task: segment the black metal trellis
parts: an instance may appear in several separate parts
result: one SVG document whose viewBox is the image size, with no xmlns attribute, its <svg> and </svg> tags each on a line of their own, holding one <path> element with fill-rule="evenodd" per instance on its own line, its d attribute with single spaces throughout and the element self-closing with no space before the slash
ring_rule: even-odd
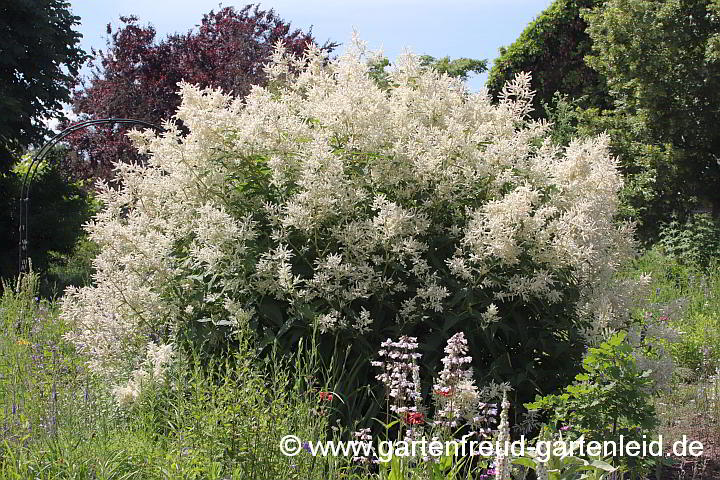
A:
<svg viewBox="0 0 720 480">
<path fill-rule="evenodd" d="M 21 188 L 19 203 L 19 233 L 18 248 L 19 272 L 27 272 L 30 268 L 28 255 L 29 249 L 28 238 L 29 194 L 31 184 L 38 167 L 51 148 L 67 136 L 77 131 L 87 127 L 105 124 L 115 124 L 138 125 L 157 130 L 162 130 L 162 127 L 145 121 L 125 118 L 105 118 L 79 122 L 65 129 L 46 142 L 34 155 L 24 176 Z"/>
</svg>

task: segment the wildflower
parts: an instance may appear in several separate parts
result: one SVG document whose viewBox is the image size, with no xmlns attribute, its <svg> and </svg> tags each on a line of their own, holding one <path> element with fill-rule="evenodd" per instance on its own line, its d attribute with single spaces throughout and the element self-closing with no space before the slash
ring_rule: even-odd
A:
<svg viewBox="0 0 720 480">
<path fill-rule="evenodd" d="M 117 385 L 112 388 L 111 392 L 117 403 L 121 406 L 126 407 L 133 403 L 140 395 L 143 387 L 146 383 L 160 381 L 164 379 L 167 366 L 171 362 L 173 355 L 173 344 L 160 345 L 150 342 L 147 347 L 145 360 L 142 365 L 131 373 L 130 378 L 126 385 Z"/>
<path fill-rule="evenodd" d="M 416 337 L 401 336 L 396 343 L 389 339 L 381 343 L 381 349 L 378 353 L 382 360 L 370 362 L 372 366 L 381 368 L 383 372 L 375 377 L 385 384 L 391 412 L 403 415 L 409 412 L 417 412 L 418 404 L 421 398 L 419 376 L 419 366 L 417 362 L 421 355 L 416 352 L 418 345 Z"/>
<path fill-rule="evenodd" d="M 502 446 L 498 451 L 494 462 L 497 480 L 511 480 L 510 473 L 510 458 L 506 454 L 504 446 L 506 442 L 510 442 L 509 413 L 510 404 L 507 398 L 507 393 L 505 390 L 501 405 L 500 424 L 498 428 L 498 436 L 497 443 Z"/>
<path fill-rule="evenodd" d="M 569 431 L 571 428 L 572 427 L 567 425 L 565 426 L 561 426 L 559 430 L 564 432 L 565 431 Z"/>
<path fill-rule="evenodd" d="M 364 428 L 352 433 L 356 442 L 362 442 L 364 447 L 363 451 L 364 455 L 360 456 L 354 456 L 352 460 L 354 463 L 365 464 L 369 464 L 378 463 L 378 459 L 375 453 L 374 447 L 372 445 L 372 437 L 370 433 L 370 428 Z"/>
<path fill-rule="evenodd" d="M 352 433 L 354 437 L 357 440 L 365 442 L 370 442 L 372 441 L 371 430 L 370 428 L 364 428 Z"/>
<path fill-rule="evenodd" d="M 414 425 L 420 425 L 424 423 L 425 421 L 424 416 L 422 413 L 418 412 L 408 412 L 405 417 L 405 421 L 407 424 Z"/>
<path fill-rule="evenodd" d="M 441 396 L 448 397 L 452 395 L 452 389 L 449 387 L 445 387 L 443 388 L 435 389 L 433 393 L 436 395 Z"/>
<path fill-rule="evenodd" d="M 333 394 L 330 392 L 319 392 L 319 396 L 320 400 L 329 402 L 333 400 Z"/>
<path fill-rule="evenodd" d="M 435 424 L 453 427 L 457 426 L 461 418 L 471 421 L 477 416 L 478 408 L 480 404 L 478 391 L 474 382 L 472 369 L 469 365 L 473 358 L 467 356 L 468 348 L 464 333 L 459 332 L 449 339 L 445 348 L 446 355 L 442 360 L 443 368 L 433 389 L 438 407 Z"/>
</svg>

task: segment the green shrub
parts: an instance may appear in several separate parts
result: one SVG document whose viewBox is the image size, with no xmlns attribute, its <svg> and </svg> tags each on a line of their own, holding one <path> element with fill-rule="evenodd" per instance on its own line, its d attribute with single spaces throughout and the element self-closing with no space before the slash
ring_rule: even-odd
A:
<svg viewBox="0 0 720 480">
<path fill-rule="evenodd" d="M 27 219 L 29 254 L 33 270 L 40 274 L 40 295 L 51 298 L 61 292 L 68 284 L 83 285 L 89 271 L 79 255 L 91 254 L 83 240 L 83 226 L 98 209 L 99 205 L 87 185 L 71 181 L 63 169 L 62 162 L 67 150 L 57 147 L 37 169 L 30 187 L 28 215 Z M 13 171 L 0 175 L 0 189 L 3 193 L 0 203 L 0 278 L 15 278 L 18 273 L 18 214 L 20 194 L 22 184 L 30 162 L 27 158 L 14 166 Z M 72 258 L 74 251 L 76 259 Z"/>
<path fill-rule="evenodd" d="M 536 398 L 535 402 L 525 405 L 529 409 L 541 409 L 549 412 L 553 429 L 569 428 L 571 438 L 585 435 L 585 440 L 614 441 L 618 446 L 622 435 L 626 441 L 634 440 L 641 442 L 644 436 L 653 432 L 657 422 L 651 394 L 653 387 L 649 370 L 642 371 L 638 368 L 632 346 L 626 341 L 626 332 L 618 332 L 597 347 L 589 349 L 583 361 L 583 372 L 577 375 L 574 383 L 566 387 L 562 393 Z M 620 455 L 614 460 L 623 464 L 634 464 L 633 458 Z"/>
<path fill-rule="evenodd" d="M 710 214 L 693 214 L 684 223 L 673 221 L 663 227 L 660 232 L 660 239 L 658 243 L 670 257 L 677 259 L 679 262 L 707 269 L 713 261 L 720 256 L 720 222 L 716 221 Z"/>
<path fill-rule="evenodd" d="M 664 249 L 656 248 L 650 250 L 637 260 L 634 269 L 652 275 L 652 281 L 648 306 L 637 316 L 651 318 L 655 328 L 668 328 L 666 348 L 678 366 L 701 374 L 712 374 L 720 365 L 720 320 L 717 314 L 720 309 L 720 267 L 711 262 L 707 267 L 701 268 L 695 264 L 682 262 L 664 253 Z"/>
<path fill-rule="evenodd" d="M 45 294 L 50 297 L 59 297 L 68 286 L 83 286 L 90 285 L 94 271 L 92 262 L 99 252 L 99 246 L 81 232 L 69 253 L 63 253 L 52 250 L 48 252 L 49 260 L 44 276 Z"/>
</svg>

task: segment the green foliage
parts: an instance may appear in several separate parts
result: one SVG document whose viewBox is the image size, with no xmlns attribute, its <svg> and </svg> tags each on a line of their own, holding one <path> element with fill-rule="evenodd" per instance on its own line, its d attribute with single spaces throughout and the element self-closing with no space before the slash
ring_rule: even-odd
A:
<svg viewBox="0 0 720 480">
<path fill-rule="evenodd" d="M 666 341 L 667 349 L 678 366 L 694 374 L 708 375 L 714 373 L 720 365 L 720 320 L 717 314 L 720 309 L 720 268 L 714 264 L 703 270 L 692 264 L 682 263 L 666 254 L 661 248 L 654 248 L 638 259 L 634 267 L 635 271 L 649 273 L 652 277 L 650 304 L 644 314 L 650 316 L 665 325 L 674 329 L 677 333 Z"/>
<path fill-rule="evenodd" d="M 715 159 L 720 147 L 720 137 L 713 128 L 718 122 L 718 52 L 720 25 L 717 1 L 644 0 L 599 2 L 595 0 L 557 0 L 534 21 L 510 47 L 503 49 L 489 76 L 488 89 L 497 96 L 505 81 L 521 71 L 532 71 L 537 118 L 544 116 L 555 123 L 552 138 L 565 146 L 573 138 L 607 132 L 611 138 L 612 153 L 618 158 L 626 183 L 621 194 L 623 218 L 637 222 L 639 237 L 647 246 L 658 239 L 660 225 L 676 217 L 683 218 L 696 207 L 711 205 L 716 214 L 720 201 L 715 185 L 720 179 L 720 170 Z"/>
<path fill-rule="evenodd" d="M 421 58 L 421 64 L 437 71 L 462 80 L 467 80 L 471 73 L 480 74 L 487 70 L 487 60 L 482 60 L 466 58 L 460 58 L 452 60 L 447 56 L 437 59 L 429 55 L 423 55 Z"/>
<path fill-rule="evenodd" d="M 27 464 L 30 460 L 21 451 L 25 448 L 34 449 L 33 457 L 44 462 L 57 462 L 58 471 L 65 470 L 66 465 L 59 461 L 63 454 L 72 455 L 66 448 L 62 433 L 75 431 L 90 435 L 84 426 L 88 420 L 99 420 L 103 415 L 99 406 L 97 410 L 92 410 L 90 395 L 91 387 L 83 359 L 75 355 L 73 347 L 62 337 L 68 327 L 58 318 L 56 305 L 38 298 L 38 275 L 31 274 L 20 277 L 14 284 L 5 283 L 0 303 L 0 405 L 0 424 L 4 425 L 0 438 L 0 478 L 33 478 Z M 7 465 L 11 461 L 21 468 L 20 473 Z"/>
<path fill-rule="evenodd" d="M 656 425 L 655 411 L 651 401 L 652 382 L 649 370 L 641 371 L 637 366 L 632 348 L 626 340 L 626 332 L 618 332 L 597 347 L 589 349 L 583 361 L 583 372 L 577 375 L 574 383 L 565 387 L 562 393 L 536 398 L 535 402 L 525 405 L 530 409 L 541 409 L 550 411 L 551 425 L 558 424 L 569 426 L 574 434 L 585 435 L 586 440 L 604 441 L 609 440 L 619 442 L 621 434 L 626 440 L 643 440 L 642 435 L 650 432 Z M 629 458 L 620 458 L 621 463 Z"/>
<path fill-rule="evenodd" d="M 61 164 L 62 159 L 67 153 L 64 149 L 59 148 L 52 152 L 48 161 L 39 166 L 30 187 L 28 225 L 29 255 L 32 261 L 33 269 L 41 274 L 41 295 L 46 296 L 58 295 L 68 284 L 81 285 L 89 280 L 91 260 L 94 256 L 94 249 L 84 238 L 82 227 L 98 209 L 99 204 L 83 183 L 70 181 Z M 21 187 L 29 163 L 27 159 L 16 165 L 12 171 L 0 176 L 0 186 L 5 187 L 2 202 L 5 209 L 0 212 L 0 278 L 11 278 L 18 274 L 18 212 Z"/>
<path fill-rule="evenodd" d="M 668 179 L 658 177 L 658 181 L 666 182 L 672 194 L 687 197 L 696 196 L 717 208 L 720 204 L 720 196 L 716 187 L 720 179 L 720 169 L 715 158 L 720 148 L 720 136 L 716 129 L 720 116 L 717 105 L 720 100 L 720 67 L 714 47 L 720 27 L 716 4 L 707 0 L 610 0 L 602 6 L 584 15 L 593 44 L 593 54 L 587 58 L 588 64 L 606 77 L 609 90 L 614 98 L 616 107 L 622 114 L 640 123 L 647 130 L 649 143 L 656 145 L 670 144 L 679 154 L 672 159 L 677 171 Z"/>
<path fill-rule="evenodd" d="M 536 472 L 536 478 L 540 479 L 544 478 L 548 480 L 598 480 L 617 477 L 609 475 L 618 471 L 618 467 L 613 467 L 602 458 L 589 456 L 589 459 L 579 457 L 574 455 L 560 456 L 554 455 L 552 447 L 545 450 L 541 447 L 539 452 L 514 459 L 513 463 L 523 466 Z M 535 441 L 536 449 L 540 441 L 546 445 L 551 445 L 556 441 L 568 441 L 562 434 L 553 428 L 544 425 Z"/>
<path fill-rule="evenodd" d="M 460 58 L 451 60 L 449 56 L 438 59 L 429 55 L 421 55 L 420 60 L 423 67 L 432 69 L 442 74 L 446 74 L 451 77 L 458 78 L 464 81 L 468 79 L 469 75 L 473 73 L 478 74 L 482 73 L 487 70 L 487 60 L 482 60 L 466 58 Z M 390 66 L 390 61 L 385 57 L 380 57 L 369 61 L 369 74 L 376 82 L 380 87 L 386 90 L 390 88 L 389 76 L 385 70 L 386 67 Z"/>
<path fill-rule="evenodd" d="M 390 66 L 390 62 L 388 58 L 384 57 L 380 57 L 369 61 L 369 66 L 368 73 L 370 77 L 374 79 L 378 86 L 384 90 L 388 90 L 391 86 L 388 73 L 385 70 L 386 67 Z"/>
<path fill-rule="evenodd" d="M 682 263 L 693 265 L 702 268 L 708 268 L 714 260 L 720 253 L 720 223 L 708 214 L 696 214 L 690 216 L 684 223 L 673 221 L 663 227 L 660 232 L 660 240 L 658 244 L 668 255 Z"/>
<path fill-rule="evenodd" d="M 568 146 L 571 141 L 578 136 L 578 125 L 581 111 L 577 101 L 571 98 L 566 94 L 556 91 L 552 97 L 550 103 L 543 102 L 544 115 L 552 125 L 551 130 L 550 137 L 555 144 L 564 146 Z"/>
<path fill-rule="evenodd" d="M 681 195 L 677 193 L 683 188 L 680 167 L 682 160 L 682 154 L 670 144 L 653 144 L 646 127 L 637 117 L 628 115 L 620 110 L 600 110 L 596 108 L 581 109 L 575 102 L 575 109 L 569 112 L 571 122 L 565 123 L 577 126 L 574 134 L 567 127 L 565 135 L 569 137 L 576 136 L 582 137 L 595 135 L 605 132 L 610 136 L 612 154 L 616 157 L 625 180 L 620 196 L 621 203 L 620 213 L 623 218 L 635 222 L 639 239 L 648 246 L 658 239 L 660 225 L 674 215 L 681 215 L 698 203 L 691 195 Z"/>
<path fill-rule="evenodd" d="M 55 297 L 60 296 L 67 286 L 80 286 L 89 285 L 94 271 L 92 262 L 99 252 L 99 246 L 82 233 L 76 241 L 69 253 L 64 253 L 53 251 L 48 252 L 49 260 L 47 269 L 44 276 L 44 296 Z"/>
<path fill-rule="evenodd" d="M 280 437 L 290 434 L 312 441 L 325 439 L 329 407 L 317 395 L 319 385 L 310 383 L 318 376 L 310 361 L 301 356 L 293 366 L 276 359 L 265 363 L 254 358 L 246 341 L 240 341 L 242 348 L 224 363 L 211 365 L 196 352 L 181 355 L 174 364 L 166 383 L 150 384 L 129 410 L 119 410 L 110 397 L 111 385 L 98 382 L 85 368 L 85 360 L 62 337 L 69 329 L 58 317 L 54 303 L 37 300 L 38 276 L 32 274 L 21 277 L 14 285 L 6 285 L 0 301 L 0 425 L 0 478 L 22 480 L 30 478 L 125 479 L 153 479 L 176 478 L 192 479 L 341 478 L 337 464 L 346 460 L 311 456 L 303 452 L 296 457 L 285 457 L 279 451 Z"/>
<path fill-rule="evenodd" d="M 312 478 L 327 468 L 338 468 L 332 461 L 343 462 L 343 458 L 327 458 L 319 462 L 304 452 L 296 457 L 285 457 L 279 450 L 282 437 L 291 434 L 308 441 L 324 441 L 328 420 L 328 407 L 319 401 L 317 385 L 311 385 L 314 372 L 310 365 L 301 363 L 290 365 L 278 359 L 266 362 L 254 357 L 249 343 L 242 341 L 237 352 L 220 363 L 209 362 L 201 352 L 191 352 L 175 361 L 164 384 L 154 384 L 144 389 L 139 399 L 123 414 L 123 418 L 140 431 L 148 435 L 170 452 L 174 452 L 173 467 L 183 478 L 230 477 L 239 478 Z"/>
<path fill-rule="evenodd" d="M 612 154 L 616 157 L 625 181 L 619 196 L 620 200 L 619 214 L 623 219 L 635 222 L 638 239 L 647 247 L 659 239 L 661 225 L 674 217 L 684 217 L 685 213 L 698 205 L 698 199 L 690 195 L 679 195 L 678 191 L 684 189 L 681 168 L 685 154 L 669 144 L 654 145 L 646 127 L 637 116 L 628 115 L 619 110 L 601 110 L 597 108 L 584 108 L 581 102 L 557 91 L 550 102 L 543 105 L 544 115 L 552 124 L 550 137 L 556 144 L 567 146 L 573 139 L 594 136 L 605 132 L 609 135 Z"/>
<path fill-rule="evenodd" d="M 542 116 L 543 104 L 551 104 L 556 91 L 569 96 L 571 99 L 580 101 L 583 107 L 595 107 L 606 108 L 608 104 L 607 90 L 602 77 L 585 63 L 584 58 L 591 50 L 592 43 L 586 32 L 586 24 L 580 13 L 584 9 L 593 7 L 600 2 L 596 0 L 556 0 L 532 22 L 526 28 L 515 42 L 508 47 L 500 49 L 500 54 L 489 73 L 487 84 L 490 93 L 496 96 L 500 93 L 505 83 L 513 78 L 518 72 L 531 72 L 533 79 L 533 87 L 536 92 L 534 103 L 536 116 Z"/>
<path fill-rule="evenodd" d="M 11 157 L 22 148 L 39 141 L 49 132 L 41 120 L 61 116 L 61 103 L 69 101 L 74 79 L 87 56 L 79 47 L 81 35 L 74 30 L 80 19 L 71 14 L 70 3 L 62 0 L 44 0 L 40 1 L 19 0 L 0 3 L 0 36 L 3 40 L 0 50 L 0 156 L 0 174 L 6 172 L 15 160 Z"/>
</svg>

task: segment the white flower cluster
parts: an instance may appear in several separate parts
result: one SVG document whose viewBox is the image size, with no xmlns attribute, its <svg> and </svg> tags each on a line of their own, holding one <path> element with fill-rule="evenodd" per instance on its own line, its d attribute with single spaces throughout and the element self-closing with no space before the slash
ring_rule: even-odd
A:
<svg viewBox="0 0 720 480">
<path fill-rule="evenodd" d="M 143 387 L 148 385 L 151 382 L 158 382 L 164 380 L 166 369 L 172 360 L 173 354 L 173 344 L 168 344 L 160 345 L 150 342 L 147 346 L 146 358 L 143 366 L 133 371 L 126 385 L 112 387 L 112 394 L 118 404 L 122 406 L 127 406 L 133 403 L 138 397 L 142 391 Z"/>
<path fill-rule="evenodd" d="M 382 360 L 370 362 L 372 366 L 380 368 L 382 372 L 375 377 L 386 386 L 390 411 L 402 415 L 418 413 L 418 405 L 421 401 L 419 365 L 417 361 L 422 355 L 416 352 L 418 346 L 417 339 L 413 337 L 403 336 L 396 342 L 388 339 L 382 343 L 378 355 Z"/>
<path fill-rule="evenodd" d="M 353 432 L 353 437 L 356 442 L 362 442 L 362 443 L 370 446 L 369 451 L 373 453 L 369 455 L 357 456 L 353 456 L 352 461 L 359 464 L 375 464 L 379 462 L 375 454 L 374 447 L 372 447 L 372 437 L 370 428 L 362 428 L 357 431 Z"/>
<path fill-rule="evenodd" d="M 502 445 L 511 442 L 509 420 L 509 412 L 510 404 L 507 397 L 507 391 L 505 391 L 503 397 L 501 405 L 500 422 L 498 430 L 497 444 Z M 504 454 L 507 453 L 504 448 L 499 448 L 494 463 L 495 464 L 496 480 L 511 480 L 511 470 L 510 457 Z"/>
<path fill-rule="evenodd" d="M 182 103 L 163 133 L 133 133 L 135 145 L 148 156 L 147 164 L 117 165 L 118 187 L 102 186 L 103 209 L 86 229 L 100 246 L 93 286 L 69 290 L 63 300 L 63 316 L 75 328 L 69 339 L 90 356 L 92 369 L 105 373 L 129 372 L 141 357 L 148 336 L 177 331 L 189 320 L 212 321 L 217 328 L 265 314 L 260 304 L 269 298 L 288 308 L 282 315 L 316 322 L 322 333 L 343 329 L 361 335 L 377 327 L 373 305 L 397 305 L 397 310 L 383 313 L 384 321 L 402 324 L 443 317 L 458 288 L 473 290 L 486 300 L 475 317 L 482 327 L 501 320 L 504 303 L 517 300 L 550 303 L 564 302 L 595 327 L 607 327 L 626 315 L 623 291 L 614 285 L 613 273 L 633 252 L 632 230 L 614 222 L 621 179 L 604 137 L 575 142 L 563 150 L 543 139 L 548 125 L 527 119 L 532 99 L 529 75 L 521 75 L 508 85 L 499 104 L 494 105 L 486 92 L 473 93 L 460 81 L 422 66 L 418 56 L 404 53 L 388 73 L 391 89 L 380 88 L 369 74 L 368 59 L 373 57 L 362 42 L 354 39 L 344 55 L 330 60 L 314 46 L 298 59 L 278 47 L 268 68 L 269 87 L 254 87 L 246 98 L 233 98 L 218 91 L 181 84 Z M 579 289 L 580 301 L 566 291 Z"/>
<path fill-rule="evenodd" d="M 434 398 L 438 408 L 435 414 L 435 424 L 454 428 L 458 426 L 461 419 L 477 424 L 480 420 L 479 407 L 484 406 L 480 401 L 479 394 L 473 375 L 473 370 L 469 365 L 472 361 L 472 357 L 467 356 L 468 350 L 467 341 L 462 331 L 450 337 L 444 350 L 446 355 L 442 360 L 443 367 L 433 388 Z"/>
</svg>

